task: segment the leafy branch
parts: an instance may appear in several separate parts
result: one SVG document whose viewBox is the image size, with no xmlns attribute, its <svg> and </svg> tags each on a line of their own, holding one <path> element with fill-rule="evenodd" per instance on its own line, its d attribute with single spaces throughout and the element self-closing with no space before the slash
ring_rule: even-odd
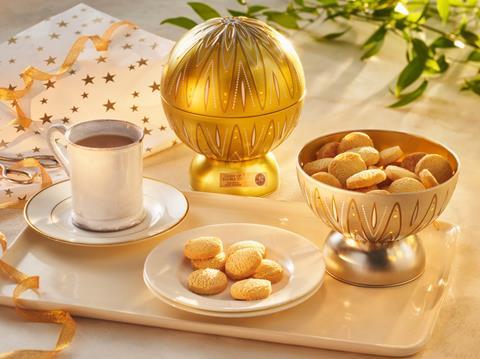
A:
<svg viewBox="0 0 480 359">
<path fill-rule="evenodd" d="M 407 63 L 398 76 L 394 88 L 389 90 L 396 99 L 389 107 L 402 107 L 421 97 L 427 88 L 431 78 L 444 74 L 455 59 L 450 56 L 457 53 L 459 49 L 468 50 L 466 57 L 459 63 L 475 65 L 477 72 L 474 77 L 463 79 L 462 91 L 471 91 L 480 96 L 480 38 L 477 33 L 480 16 L 480 8 L 477 4 L 477 0 L 437 0 L 433 2 L 426 0 L 290 0 L 282 11 L 263 5 L 251 5 L 244 0 L 236 0 L 242 10 L 228 9 L 230 16 L 244 16 L 259 19 L 267 22 L 281 31 L 307 31 L 307 27 L 316 21 L 333 22 L 343 27 L 340 31 L 332 32 L 322 36 L 309 33 L 317 40 L 334 40 L 344 35 L 351 29 L 354 22 L 366 22 L 375 26 L 375 29 L 362 45 L 363 54 L 360 59 L 365 60 L 379 53 L 388 34 L 392 34 L 401 38 L 407 45 L 406 55 Z M 207 4 L 198 2 L 187 3 L 203 21 L 222 15 Z M 189 29 L 198 24 L 195 20 L 185 17 L 163 19 L 162 24 L 171 24 Z"/>
</svg>

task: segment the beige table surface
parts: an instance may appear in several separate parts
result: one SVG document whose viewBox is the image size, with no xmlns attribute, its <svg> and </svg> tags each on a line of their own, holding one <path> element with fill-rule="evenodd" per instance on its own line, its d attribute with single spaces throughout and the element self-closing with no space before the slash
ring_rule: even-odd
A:
<svg viewBox="0 0 480 359">
<path fill-rule="evenodd" d="M 403 64 L 403 47 L 396 41 L 388 41 L 380 56 L 368 62 L 359 61 L 360 51 L 357 45 L 371 29 L 363 25 L 348 37 L 334 43 L 316 43 L 303 35 L 295 35 L 292 39 L 302 60 L 306 74 L 308 93 L 300 123 L 289 139 L 275 151 L 281 170 L 281 185 L 278 191 L 269 197 L 275 199 L 302 200 L 296 181 L 294 167 L 295 155 L 300 145 L 315 136 L 335 130 L 361 128 L 382 128 L 404 130 L 427 136 L 445 143 L 457 152 L 462 161 L 462 171 L 456 191 L 447 209 L 441 218 L 461 225 L 463 234 L 458 247 L 453 273 L 453 286 L 449 291 L 432 338 L 423 352 L 417 354 L 417 358 L 480 358 L 480 276 L 479 272 L 480 246 L 480 191 L 480 97 L 458 91 L 458 85 L 452 75 L 462 72 L 457 68 L 452 69 L 444 82 L 435 81 L 422 101 L 407 109 L 394 111 L 385 107 L 391 100 L 386 90 Z M 362 358 L 367 356 L 189 333 L 81 318 L 77 318 L 78 330 L 74 343 L 61 357 L 88 358 L 174 358 L 214 358 L 218 357 L 239 358 Z M 168 26 L 160 26 L 161 18 L 188 14 L 189 10 L 183 1 L 136 0 L 84 0 L 90 5 L 117 17 L 134 21 L 146 30 L 173 39 L 178 39 L 183 30 Z M 0 0 L 0 41 L 4 41 L 21 30 L 76 4 L 76 0 Z M 52 348 L 56 340 L 57 326 L 21 322 L 12 309 L 1 307 L 0 312 L 0 352 L 17 348 Z M 188 165 L 193 152 L 182 145 L 146 160 L 146 175 L 153 175 L 182 189 L 189 189 Z M 11 240 L 25 225 L 19 210 L 5 210 L 0 212 L 0 228 Z M 226 7 L 222 1 L 207 0 L 221 8 Z M 229 4 L 235 6 L 234 0 L 230 0 Z"/>
</svg>

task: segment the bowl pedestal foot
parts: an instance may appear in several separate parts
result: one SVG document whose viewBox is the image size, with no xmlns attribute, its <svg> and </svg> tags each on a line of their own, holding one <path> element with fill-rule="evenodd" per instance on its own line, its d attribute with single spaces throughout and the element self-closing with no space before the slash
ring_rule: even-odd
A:
<svg viewBox="0 0 480 359">
<path fill-rule="evenodd" d="M 190 166 L 191 184 L 192 189 L 199 191 L 249 196 L 264 196 L 276 190 L 278 186 L 278 165 L 274 156 L 271 152 L 265 155 L 251 160 L 241 161 L 221 161 L 210 159 L 202 155 L 197 154 L 192 161 Z"/>
<path fill-rule="evenodd" d="M 327 271 L 330 275 L 339 280 L 353 285 L 371 287 L 386 287 L 404 284 L 418 278 L 423 273 L 425 265 L 425 254 L 423 246 L 417 236 L 413 235 L 402 239 L 384 244 L 378 244 L 360 241 L 345 237 L 337 232 L 331 232 L 324 245 L 323 250 Z"/>
</svg>

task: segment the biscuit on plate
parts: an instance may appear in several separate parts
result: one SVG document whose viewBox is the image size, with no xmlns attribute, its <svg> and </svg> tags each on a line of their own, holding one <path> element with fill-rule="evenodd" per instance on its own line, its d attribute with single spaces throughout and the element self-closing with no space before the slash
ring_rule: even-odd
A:
<svg viewBox="0 0 480 359">
<path fill-rule="evenodd" d="M 266 246 L 261 243 L 257 241 L 251 240 L 245 240 L 243 241 L 235 242 L 227 248 L 226 254 L 227 258 L 229 256 L 236 251 L 240 249 L 249 248 L 253 248 L 257 250 L 258 250 L 262 257 L 263 258 L 265 257 L 266 253 Z"/>
<path fill-rule="evenodd" d="M 331 161 L 328 168 L 328 172 L 337 178 L 343 186 L 346 182 L 347 178 L 351 176 L 356 173 L 366 170 L 366 165 L 365 163 L 359 154 L 351 152 L 346 152 L 338 155 Z"/>
<path fill-rule="evenodd" d="M 193 268 L 198 269 L 212 268 L 215 269 L 223 270 L 225 265 L 226 259 L 226 255 L 223 251 L 211 258 L 205 259 L 194 259 L 190 260 Z"/>
<path fill-rule="evenodd" d="M 374 147 L 373 142 L 370 137 L 366 134 L 362 132 L 351 132 L 343 137 L 339 145 L 338 149 L 340 153 L 349 150 L 353 148 L 368 146 L 369 147 Z"/>
<path fill-rule="evenodd" d="M 222 271 L 215 269 L 209 268 L 204 269 L 200 269 L 193 272 L 188 276 L 188 288 L 193 292 L 198 294 L 207 295 L 212 295 L 217 294 L 221 292 L 227 287 L 228 281 L 227 277 Z"/>
<path fill-rule="evenodd" d="M 231 254 L 227 258 L 225 266 L 225 270 L 229 278 L 236 280 L 244 279 L 249 277 L 254 274 L 256 269 L 262 261 L 262 256 L 257 248 L 244 248 L 236 251 Z"/>
<path fill-rule="evenodd" d="M 280 264 L 273 260 L 267 259 L 263 259 L 253 275 L 253 278 L 260 279 L 264 279 L 268 280 L 273 284 L 278 282 L 282 280 L 283 274 L 283 268 Z"/>
<path fill-rule="evenodd" d="M 184 254 L 186 258 L 193 259 L 206 259 L 214 257 L 218 254 L 223 251 L 223 244 L 220 238 L 212 236 L 202 236 L 187 241 L 184 247 Z"/>
<path fill-rule="evenodd" d="M 247 301 L 264 299 L 271 295 L 272 290 L 271 282 L 265 279 L 257 279 L 251 278 L 243 280 L 237 282 L 232 285 L 230 291 L 231 295 L 234 299 Z"/>
</svg>

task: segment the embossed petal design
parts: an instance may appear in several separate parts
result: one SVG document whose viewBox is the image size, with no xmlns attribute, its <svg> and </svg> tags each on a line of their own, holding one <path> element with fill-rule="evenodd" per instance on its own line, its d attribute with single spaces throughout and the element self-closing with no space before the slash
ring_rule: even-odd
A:
<svg viewBox="0 0 480 359">
<path fill-rule="evenodd" d="M 454 191 L 458 177 L 458 161 L 455 155 L 440 145 L 422 138 L 400 132 L 373 130 L 364 130 L 373 138 L 375 145 L 393 143 L 398 144 L 408 152 L 422 149 L 427 152 L 441 154 L 450 160 L 456 172 L 452 178 L 438 186 L 421 192 L 383 195 L 379 194 L 368 194 L 340 189 L 325 184 L 315 180 L 309 176 L 303 171 L 302 166 L 321 144 L 342 138 L 346 132 L 326 136 L 315 140 L 306 145 L 300 152 L 297 167 L 297 173 L 299 184 L 307 203 L 314 213 L 326 224 L 336 231 L 341 233 L 345 236 L 359 240 L 379 243 L 397 240 L 419 232 L 434 221 L 444 210 Z M 408 151 L 408 146 L 412 146 L 412 150 Z"/>
<path fill-rule="evenodd" d="M 177 44 L 172 51 L 162 78 L 162 101 L 169 122 L 179 138 L 194 150 L 212 159 L 226 161 L 242 161 L 260 157 L 276 147 L 287 138 L 297 123 L 303 103 L 305 88 L 303 70 L 297 54 L 287 39 L 272 28 L 261 21 L 240 17 L 212 19 L 191 29 Z"/>
</svg>

